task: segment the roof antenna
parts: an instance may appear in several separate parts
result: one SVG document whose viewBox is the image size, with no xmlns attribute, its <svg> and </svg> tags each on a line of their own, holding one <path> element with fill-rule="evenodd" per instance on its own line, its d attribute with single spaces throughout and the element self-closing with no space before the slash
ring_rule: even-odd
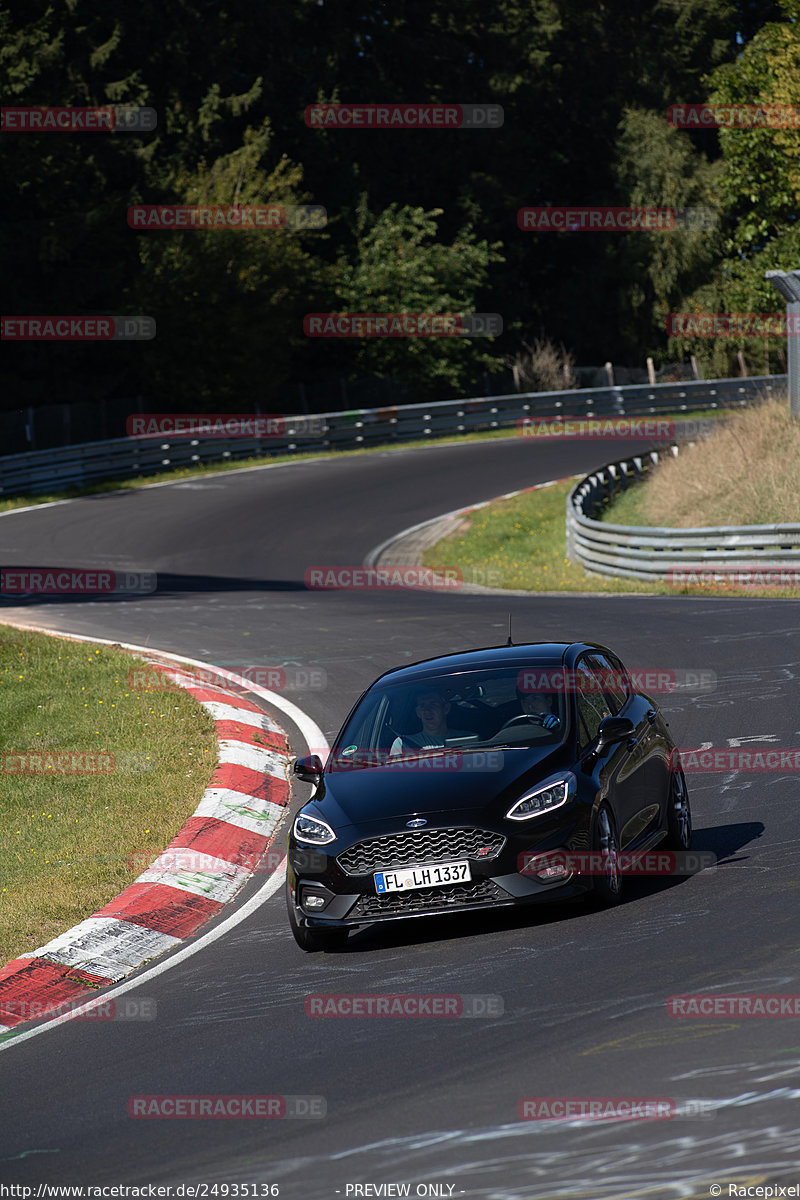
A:
<svg viewBox="0 0 800 1200">
<path fill-rule="evenodd" d="M 508 618 L 508 637 L 506 645 L 511 646 L 514 644 L 512 640 L 511 621 L 511 614 L 509 611 Z"/>
</svg>

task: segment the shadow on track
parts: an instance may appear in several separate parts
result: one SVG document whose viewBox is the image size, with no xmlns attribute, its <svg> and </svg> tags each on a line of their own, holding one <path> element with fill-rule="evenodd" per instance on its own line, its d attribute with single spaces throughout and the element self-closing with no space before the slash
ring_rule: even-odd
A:
<svg viewBox="0 0 800 1200">
<path fill-rule="evenodd" d="M 605 910 L 598 910 L 588 897 L 568 902 L 541 903 L 511 908 L 501 908 L 393 921 L 371 926 L 351 935 L 344 947 L 324 952 L 331 954 L 355 954 L 390 948 L 455 940 L 516 930 L 531 930 L 581 919 L 585 921 L 602 916 Z M 746 845 L 762 836 L 766 826 L 759 821 L 694 830 L 693 852 L 700 854 L 711 852 L 717 860 L 714 865 L 701 868 L 702 871 L 723 869 L 727 865 L 744 859 L 732 857 Z M 688 884 L 694 876 L 686 875 L 626 877 L 624 900 L 616 911 L 622 912 L 659 893 Z"/>
</svg>

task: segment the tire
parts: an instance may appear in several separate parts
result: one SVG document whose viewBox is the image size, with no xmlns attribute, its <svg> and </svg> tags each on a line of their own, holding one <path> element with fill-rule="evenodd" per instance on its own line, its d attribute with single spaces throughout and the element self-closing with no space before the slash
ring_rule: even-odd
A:
<svg viewBox="0 0 800 1200">
<path fill-rule="evenodd" d="M 298 922 L 294 904 L 287 886 L 286 896 L 290 927 L 297 945 L 306 952 L 314 952 L 339 949 L 343 948 L 348 938 L 348 932 L 347 928 L 319 929 L 313 929 Z"/>
<path fill-rule="evenodd" d="M 666 821 L 667 837 L 661 844 L 663 848 L 675 851 L 690 851 L 692 844 L 692 822 L 688 791 L 683 771 L 679 768 L 671 772 Z"/>
<path fill-rule="evenodd" d="M 594 876 L 591 896 L 595 904 L 601 907 L 611 907 L 619 904 L 623 896 L 623 879 L 619 866 L 618 857 L 620 853 L 619 840 L 613 813 L 608 805 L 602 804 L 598 811 L 593 834 L 593 854 L 607 854 L 608 867 L 605 873 Z"/>
</svg>

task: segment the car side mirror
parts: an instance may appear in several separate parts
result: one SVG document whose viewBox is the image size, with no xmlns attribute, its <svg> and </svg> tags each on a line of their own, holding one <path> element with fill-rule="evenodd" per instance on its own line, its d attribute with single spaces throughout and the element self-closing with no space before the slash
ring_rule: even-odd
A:
<svg viewBox="0 0 800 1200">
<path fill-rule="evenodd" d="M 294 764 L 293 773 L 301 781 L 315 785 L 319 783 L 323 773 L 323 765 L 318 755 L 314 754 L 297 759 Z"/>
<path fill-rule="evenodd" d="M 617 716 L 609 716 L 602 720 L 599 727 L 595 747 L 595 753 L 602 754 L 609 747 L 631 737 L 635 734 L 635 726 L 629 718 Z"/>
</svg>

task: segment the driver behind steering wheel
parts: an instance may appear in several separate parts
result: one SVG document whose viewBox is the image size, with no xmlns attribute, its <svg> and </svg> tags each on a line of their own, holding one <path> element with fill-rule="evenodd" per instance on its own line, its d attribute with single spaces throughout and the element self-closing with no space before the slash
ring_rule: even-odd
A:
<svg viewBox="0 0 800 1200">
<path fill-rule="evenodd" d="M 549 730 L 557 729 L 562 723 L 556 711 L 557 701 L 555 694 L 546 692 L 524 692 L 517 687 L 517 696 L 524 716 L 534 724 L 538 724 Z"/>
</svg>

